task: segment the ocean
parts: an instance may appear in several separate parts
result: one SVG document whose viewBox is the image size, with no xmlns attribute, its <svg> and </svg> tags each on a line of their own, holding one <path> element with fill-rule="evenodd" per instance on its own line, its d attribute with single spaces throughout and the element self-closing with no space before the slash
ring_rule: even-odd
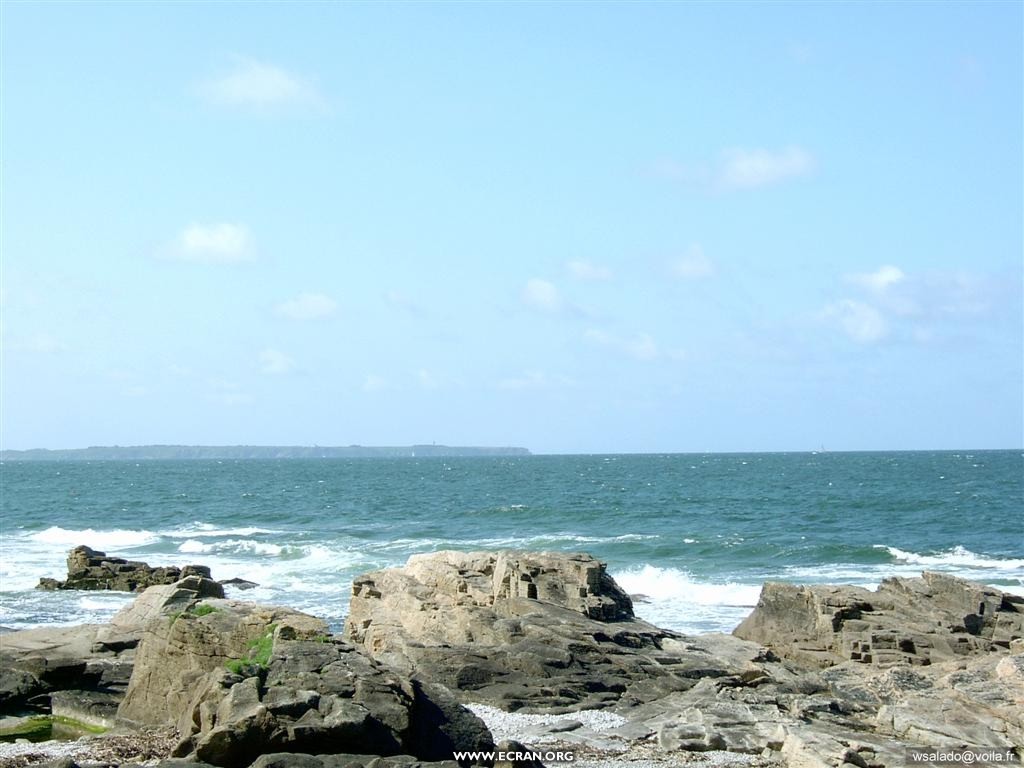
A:
<svg viewBox="0 0 1024 768">
<path fill-rule="evenodd" d="M 849 583 L 870 587 L 889 576 L 914 576 L 927 569 L 947 572 L 1024 595 L 1024 455 L 1019 451 L 947 451 L 933 452 L 519 456 L 512 457 L 115 462 L 5 462 L 0 470 L 0 625 L 9 629 L 106 621 L 133 596 L 114 592 L 46 592 L 34 589 L 40 577 L 65 578 L 67 550 L 79 544 L 152 565 L 208 564 L 217 579 L 240 577 L 260 585 L 247 591 L 228 588 L 229 597 L 292 606 L 324 618 L 338 631 L 345 620 L 352 577 L 366 571 L 404 563 L 411 554 L 441 550 L 523 549 L 589 552 L 607 562 L 610 573 L 635 597 L 637 615 L 658 625 L 688 633 L 731 631 L 756 603 L 762 582 Z"/>
</svg>

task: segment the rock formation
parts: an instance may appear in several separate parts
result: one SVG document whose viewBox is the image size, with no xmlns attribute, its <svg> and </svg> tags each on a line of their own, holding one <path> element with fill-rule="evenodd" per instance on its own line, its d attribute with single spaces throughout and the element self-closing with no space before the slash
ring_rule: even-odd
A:
<svg viewBox="0 0 1024 768">
<path fill-rule="evenodd" d="M 891 578 L 883 581 L 876 592 L 850 586 L 803 586 L 781 583 L 764 584 L 757 607 L 735 630 L 734 635 L 770 646 L 776 653 L 806 664 L 828 667 L 847 660 L 879 666 L 901 663 L 924 665 L 1008 647 L 1012 639 L 1024 637 L 1024 598 L 940 573 L 925 572 L 920 579 Z"/>
<path fill-rule="evenodd" d="M 136 725 L 174 725 L 183 738 L 175 753 L 218 766 L 245 766 L 265 752 L 372 754 L 382 756 L 410 754 L 422 760 L 450 760 L 453 750 L 491 749 L 494 745 L 484 724 L 457 703 L 446 689 L 400 676 L 329 636 L 323 621 L 293 610 L 220 599 L 206 599 L 185 611 L 148 622 L 136 659 L 134 673 L 119 711 L 119 721 Z"/>
<path fill-rule="evenodd" d="M 759 648 L 724 637 L 721 655 L 687 654 L 679 650 L 687 645 L 680 636 L 635 619 L 629 598 L 606 572 L 604 564 L 587 555 L 550 553 L 442 552 L 411 557 L 407 566 L 365 574 L 354 581 L 345 637 L 384 664 L 452 688 L 463 700 L 493 704 L 506 710 L 561 711 L 605 706 L 620 699 L 646 700 L 689 687 L 702 675 L 729 676 L 747 669 L 742 656 L 756 658 Z M 736 646 L 744 646 L 738 657 L 729 657 Z"/>
<path fill-rule="evenodd" d="M 180 568 L 174 566 L 152 567 L 144 563 L 111 556 L 83 545 L 70 550 L 67 559 L 67 579 L 63 581 L 47 578 L 41 578 L 38 588 L 49 590 L 110 590 L 140 592 L 150 586 L 172 584 L 188 576 L 211 578 L 210 568 L 191 564 Z"/>
<path fill-rule="evenodd" d="M 723 636 L 682 637 L 635 620 L 616 588 L 603 578 L 580 574 L 604 574 L 602 565 L 585 555 L 460 553 L 443 552 L 412 557 L 406 567 L 367 574 L 354 582 L 346 636 L 379 660 L 453 688 L 460 699 L 526 712 L 558 712 L 603 706 L 625 717 L 628 724 L 599 736 L 576 728 L 559 736 L 568 743 L 607 744 L 609 738 L 654 739 L 667 752 L 721 750 L 776 756 L 798 768 L 825 768 L 847 763 L 858 768 L 901 765 L 910 745 L 1007 747 L 1024 744 L 1024 645 L 1021 621 L 1024 601 L 988 587 L 937 574 L 887 581 L 877 593 L 851 587 L 766 586 L 757 609 L 735 632 L 740 639 Z M 613 608 L 590 609 L 588 601 Z"/>
<path fill-rule="evenodd" d="M 152 619 L 185 610 L 205 596 L 224 596 L 221 587 L 207 578 L 191 576 L 173 585 L 153 587 L 119 612 L 109 624 L 34 629 L 0 635 L 0 713 L 29 709 L 49 711 L 55 706 L 63 714 L 79 720 L 98 724 L 115 716 L 118 704 L 127 689 L 134 665 L 135 653 L 145 627 Z"/>
<path fill-rule="evenodd" d="M 413 768 L 428 760 L 450 768 L 454 750 L 490 750 L 494 742 L 485 724 L 462 704 L 508 718 L 561 713 L 561 718 L 523 733 L 529 739 L 593 750 L 659 750 L 673 756 L 719 749 L 759 756 L 796 768 L 897 768 L 909 746 L 1006 748 L 1020 754 L 1024 739 L 1024 600 L 988 587 L 937 574 L 885 581 L 876 592 L 856 588 L 767 584 L 756 609 L 733 635 L 685 637 L 636 620 L 630 602 L 599 562 L 588 555 L 444 552 L 412 557 L 407 566 L 370 573 L 355 580 L 344 640 L 330 636 L 322 620 L 285 608 L 226 600 L 221 585 L 199 575 L 147 589 L 107 625 L 14 632 L 0 636 L 0 713 L 27 707 L 69 712 L 76 718 L 139 728 L 170 729 L 177 734 L 177 765 L 271 768 Z"/>
</svg>

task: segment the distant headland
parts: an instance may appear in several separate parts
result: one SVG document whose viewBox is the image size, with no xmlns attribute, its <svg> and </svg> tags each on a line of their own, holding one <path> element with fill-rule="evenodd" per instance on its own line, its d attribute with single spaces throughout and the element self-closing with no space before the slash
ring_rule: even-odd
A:
<svg viewBox="0 0 1024 768">
<path fill-rule="evenodd" d="M 527 456 L 532 453 L 524 447 L 499 447 L 453 446 L 434 444 L 405 446 L 193 446 L 169 445 L 88 447 L 80 449 L 40 449 L 0 451 L 0 461 L 67 461 L 71 460 L 92 461 L 189 460 L 214 460 L 349 458 L 455 457 Z"/>
</svg>

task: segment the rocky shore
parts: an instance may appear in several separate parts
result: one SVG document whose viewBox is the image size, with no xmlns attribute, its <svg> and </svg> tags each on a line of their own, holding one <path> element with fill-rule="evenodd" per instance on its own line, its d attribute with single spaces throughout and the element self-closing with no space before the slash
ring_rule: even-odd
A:
<svg viewBox="0 0 1024 768">
<path fill-rule="evenodd" d="M 406 566 L 365 574 L 354 581 L 344 633 L 332 636 L 322 620 L 287 608 L 229 600 L 207 571 L 193 570 L 170 583 L 149 586 L 108 624 L 0 634 L 0 730 L 11 732 L 39 714 L 110 731 L 77 741 L 0 745 L 0 767 L 56 763 L 63 766 L 166 766 L 403 768 L 424 765 L 551 765 L 568 750 L 582 766 L 785 765 L 794 768 L 880 768 L 905 765 L 908 747 L 1000 748 L 1020 757 L 1024 748 L 1024 598 L 940 574 L 884 581 L 875 592 L 844 586 L 764 585 L 758 606 L 732 635 L 683 636 L 636 619 L 630 598 L 595 559 L 585 554 L 501 552 L 441 552 L 411 557 Z"/>
</svg>

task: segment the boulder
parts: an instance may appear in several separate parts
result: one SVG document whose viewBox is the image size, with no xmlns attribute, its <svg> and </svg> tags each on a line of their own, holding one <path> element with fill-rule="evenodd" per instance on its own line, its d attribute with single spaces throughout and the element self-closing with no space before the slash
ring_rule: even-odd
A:
<svg viewBox="0 0 1024 768">
<path fill-rule="evenodd" d="M 149 588 L 117 613 L 110 621 L 111 630 L 140 636 L 147 626 L 156 619 L 181 614 L 195 608 L 199 601 L 208 598 L 225 598 L 223 587 L 218 583 L 206 577 L 190 576 L 171 584 L 154 586 Z"/>
<path fill-rule="evenodd" d="M 128 689 L 119 710 L 119 719 L 133 726 L 170 724 L 176 721 L 195 693 L 195 688 L 211 671 L 223 669 L 228 660 L 246 661 L 255 647 L 263 641 L 268 632 L 276 638 L 283 634 L 290 636 L 326 636 L 327 628 L 323 621 L 291 609 L 213 598 L 184 603 L 168 591 L 158 611 L 153 605 L 144 604 L 139 612 L 148 616 L 154 614 L 145 625 Z M 168 606 L 181 605 L 179 609 L 167 614 Z M 135 602 L 146 602 L 148 591 Z"/>
<path fill-rule="evenodd" d="M 406 566 L 366 574 L 354 580 L 344 637 L 372 656 L 402 672 L 445 685 L 466 701 L 491 704 L 505 710 L 566 711 L 606 706 L 617 701 L 643 701 L 691 687 L 700 677 L 736 675 L 756 671 L 748 662 L 760 654 L 760 646 L 722 638 L 723 653 L 696 652 L 678 635 L 635 619 L 629 597 L 606 572 L 604 564 L 586 554 L 489 552 L 443 552 L 411 556 Z"/>
<path fill-rule="evenodd" d="M 155 619 L 162 619 L 188 612 L 204 597 L 223 597 L 223 589 L 209 578 L 193 575 L 172 584 L 151 587 L 118 612 L 109 624 L 43 628 L 5 633 L 0 644 L 0 714 L 28 706 L 49 712 L 52 694 L 65 690 L 68 694 L 59 698 L 58 708 L 73 708 L 94 714 L 76 719 L 99 725 L 110 718 L 127 689 L 133 669 L 136 649 L 147 625 Z"/>
<path fill-rule="evenodd" d="M 50 696 L 57 691 L 99 692 L 118 696 L 124 693 L 131 672 L 135 641 L 120 635 L 112 647 L 107 641 L 113 639 L 105 625 L 81 625 L 69 627 L 54 627 L 25 630 L 4 634 L 0 648 L 0 714 L 16 712 L 26 707 L 49 712 Z"/>
<path fill-rule="evenodd" d="M 323 621 L 290 609 L 209 598 L 188 611 L 151 620 L 145 631 L 130 684 L 119 711 L 119 722 L 129 726 L 175 725 L 181 740 L 174 754 L 218 766 L 245 766 L 264 753 L 411 755 L 418 760 L 450 759 L 454 750 L 487 750 L 494 744 L 484 724 L 442 687 L 413 681 L 369 659 L 350 645 L 330 637 Z"/>
<path fill-rule="evenodd" d="M 924 665 L 1009 648 L 1011 642 L 1024 636 L 1024 598 L 945 574 L 925 572 L 920 579 L 892 578 L 884 580 L 875 592 L 851 586 L 804 586 L 782 583 L 765 583 L 757 607 L 733 632 L 738 637 L 764 644 L 781 656 L 824 668 L 849 660 L 878 667 L 896 664 Z"/>
<path fill-rule="evenodd" d="M 153 585 L 172 584 L 186 577 L 196 576 L 208 579 L 212 576 L 208 567 L 196 565 L 187 565 L 181 568 L 175 566 L 153 567 L 141 562 L 129 561 L 80 545 L 70 551 L 67 558 L 67 579 L 63 581 L 47 578 L 41 578 L 38 588 L 46 590 L 110 590 L 140 592 Z"/>
</svg>

